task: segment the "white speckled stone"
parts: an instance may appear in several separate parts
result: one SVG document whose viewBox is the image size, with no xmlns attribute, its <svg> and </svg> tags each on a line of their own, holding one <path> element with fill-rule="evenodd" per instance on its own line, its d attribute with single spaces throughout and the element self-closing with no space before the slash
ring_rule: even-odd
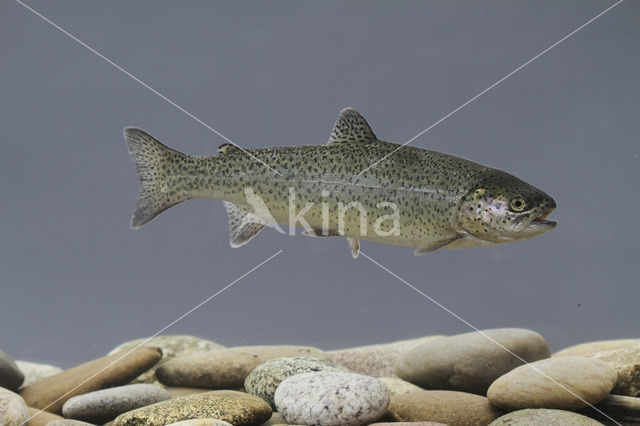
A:
<svg viewBox="0 0 640 426">
<path fill-rule="evenodd" d="M 24 423 L 29 419 L 30 415 L 29 409 L 21 396 L 7 389 L 0 387 L 0 425 L 5 426 L 18 426 Z"/>
<path fill-rule="evenodd" d="M 275 403 L 277 410 L 289 424 L 320 425 L 348 425 L 352 426 L 368 424 L 378 419 L 384 414 L 389 403 L 390 395 L 386 385 L 372 377 L 354 373 L 322 371 L 295 375 L 284 380 L 278 387 L 275 394 Z"/>
<path fill-rule="evenodd" d="M 160 386 L 149 384 L 135 384 L 115 387 L 87 393 L 70 398 L 63 406 L 62 410 L 64 417 L 99 424 L 115 419 L 119 415 L 126 412 L 158 402 L 166 400 L 170 398 L 169 392 Z"/>
<path fill-rule="evenodd" d="M 314 358 L 298 357 L 286 357 L 273 359 L 261 364 L 251 371 L 245 380 L 244 387 L 247 392 L 260 397 L 275 407 L 273 398 L 277 387 L 282 381 L 291 376 L 304 373 L 324 371 L 334 371 L 349 372 L 349 370 L 330 361 L 322 360 Z"/>
</svg>

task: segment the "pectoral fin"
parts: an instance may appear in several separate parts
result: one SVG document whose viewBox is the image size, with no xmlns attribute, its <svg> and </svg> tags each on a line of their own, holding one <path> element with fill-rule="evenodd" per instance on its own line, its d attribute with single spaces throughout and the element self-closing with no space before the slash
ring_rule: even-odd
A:
<svg viewBox="0 0 640 426">
<path fill-rule="evenodd" d="M 263 229 L 266 224 L 264 220 L 252 213 L 245 210 L 230 202 L 224 201 L 223 202 L 229 218 L 230 236 L 230 246 L 236 248 L 245 245 Z"/>
<path fill-rule="evenodd" d="M 434 251 L 447 245 L 461 238 L 461 235 L 455 235 L 455 236 L 439 240 L 429 242 L 422 245 L 418 246 L 414 252 L 414 255 L 422 255 Z"/>
</svg>

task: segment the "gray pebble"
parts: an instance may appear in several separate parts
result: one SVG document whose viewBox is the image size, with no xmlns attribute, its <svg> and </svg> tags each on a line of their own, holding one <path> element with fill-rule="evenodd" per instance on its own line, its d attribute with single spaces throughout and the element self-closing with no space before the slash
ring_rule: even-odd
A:
<svg viewBox="0 0 640 426">
<path fill-rule="evenodd" d="M 24 374 L 18 367 L 12 358 L 2 351 L 0 349 L 0 387 L 13 391 L 18 391 L 24 380 Z"/>
<path fill-rule="evenodd" d="M 171 394 L 160 386 L 149 384 L 132 384 L 92 392 L 74 397 L 65 402 L 62 409 L 64 417 L 100 424 L 114 419 L 119 415 L 126 412 L 158 402 L 169 399 Z"/>
</svg>

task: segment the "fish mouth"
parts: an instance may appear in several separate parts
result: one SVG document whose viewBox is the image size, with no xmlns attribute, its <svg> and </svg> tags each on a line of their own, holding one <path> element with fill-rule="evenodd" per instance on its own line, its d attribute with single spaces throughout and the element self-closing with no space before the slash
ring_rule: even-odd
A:
<svg viewBox="0 0 640 426">
<path fill-rule="evenodd" d="M 550 220 L 546 220 L 551 213 L 555 209 L 551 208 L 541 212 L 539 215 L 532 219 L 530 223 L 527 228 L 531 230 L 538 229 L 545 229 L 545 230 L 554 228 L 558 222 Z"/>
</svg>

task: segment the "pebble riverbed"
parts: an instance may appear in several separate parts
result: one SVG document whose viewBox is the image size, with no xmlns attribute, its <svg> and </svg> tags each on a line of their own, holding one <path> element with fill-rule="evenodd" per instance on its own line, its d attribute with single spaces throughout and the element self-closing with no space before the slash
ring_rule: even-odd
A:
<svg viewBox="0 0 640 426">
<path fill-rule="evenodd" d="M 503 328 L 448 336 L 429 336 L 388 343 L 326 351 L 315 347 L 289 345 L 225 347 L 212 341 L 185 335 L 170 335 L 125 342 L 103 357 L 63 370 L 51 365 L 13 359 L 0 350 L 0 426 L 71 426 L 75 425 L 144 426 L 176 425 L 191 426 L 228 425 L 447 425 L 451 426 L 502 425 L 520 426 L 549 425 L 640 425 L 640 339 L 601 341 L 572 346 L 552 355 L 543 336 L 529 329 Z"/>
</svg>

